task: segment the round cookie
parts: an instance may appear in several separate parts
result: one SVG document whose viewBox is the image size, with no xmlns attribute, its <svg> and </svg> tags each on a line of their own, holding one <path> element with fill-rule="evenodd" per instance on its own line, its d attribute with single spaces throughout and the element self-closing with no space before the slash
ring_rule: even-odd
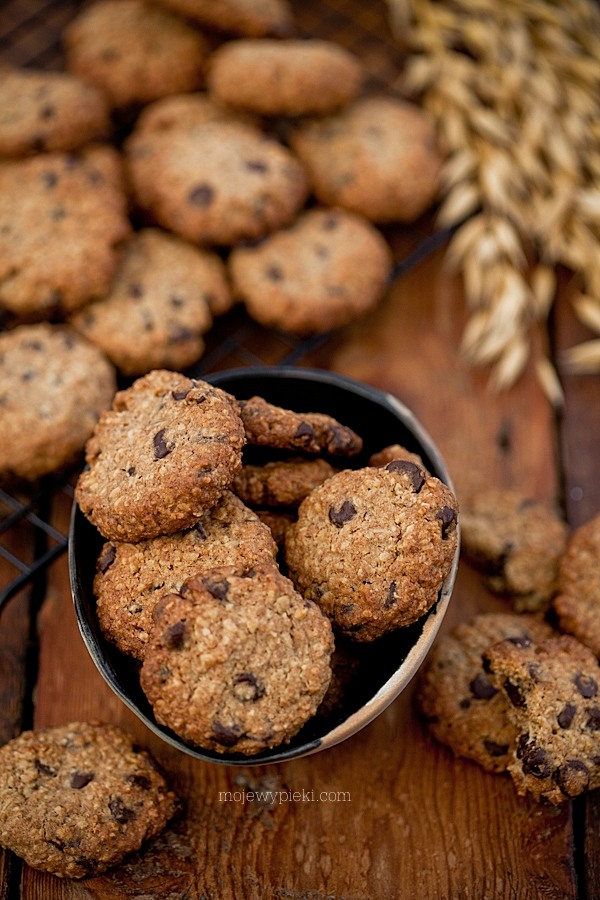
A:
<svg viewBox="0 0 600 900">
<path fill-rule="evenodd" d="M 225 392 L 202 381 L 193 380 L 174 372 L 155 369 L 115 396 L 112 409 L 102 415 L 86 447 L 86 457 L 89 467 L 81 473 L 76 486 L 75 498 L 82 511 L 108 540 L 135 541 L 183 530 L 194 525 L 201 514 L 215 505 L 240 468 L 244 434 L 234 399 Z"/>
<path fill-rule="evenodd" d="M 134 543 L 110 542 L 105 544 L 98 559 L 94 587 L 97 604 L 97 616 L 104 635 L 125 653 L 143 660 L 151 629 L 153 612 L 160 599 L 166 594 L 178 591 L 185 580 L 218 567 L 231 565 L 248 569 L 263 563 L 274 562 L 277 548 L 269 530 L 231 491 L 226 491 L 215 506 L 200 516 L 194 527 L 187 531 Z"/>
<path fill-rule="evenodd" d="M 557 804 L 600 786 L 600 672 L 597 659 L 589 649 L 569 635 L 561 635 L 536 644 L 528 642 L 515 643 L 504 641 L 493 646 L 484 654 L 484 665 L 493 682 L 505 695 L 509 714 L 518 736 L 508 769 L 518 793 Z"/>
<path fill-rule="evenodd" d="M 331 627 L 316 605 L 302 599 L 274 564 L 242 571 L 231 567 L 213 570 L 209 575 L 188 580 L 179 593 L 166 596 L 156 608 L 154 627 L 141 671 L 141 683 L 159 722 L 169 727 L 185 740 L 219 753 L 236 752 L 251 755 L 289 741 L 316 711 L 326 691 L 331 676 L 330 657 L 333 650 Z"/>
<path fill-rule="evenodd" d="M 111 131 L 108 106 L 105 96 L 100 90 L 67 73 L 5 67 L 0 69 L 0 157 L 17 157 L 45 151 L 68 151 L 76 149 L 93 140 L 106 136 Z"/>
<path fill-rule="evenodd" d="M 297 522 L 289 527 L 286 534 L 286 560 L 291 577 L 302 595 L 317 602 L 339 632 L 360 641 L 372 641 L 390 630 L 412 623 L 429 610 L 437 600 L 442 583 L 450 571 L 457 547 L 457 503 L 449 488 L 409 460 L 396 460 L 384 467 L 339 471 L 311 493 L 299 507 Z"/>
<path fill-rule="evenodd" d="M 261 397 L 255 396 L 246 400 L 237 401 L 239 410 L 249 445 L 254 445 L 319 454 L 324 452 L 332 455 L 353 456 L 362 450 L 362 439 L 350 428 L 341 424 L 333 417 L 319 413 L 302 413 L 282 408 L 268 402 Z"/>
<path fill-rule="evenodd" d="M 217 0 L 160 0 L 160 4 L 204 25 L 234 34 L 247 35 L 253 37 L 262 37 L 267 35 L 284 36 L 291 33 L 293 25 L 291 9 L 287 0 Z"/>
<path fill-rule="evenodd" d="M 532 615 L 511 613 L 484 613 L 456 626 L 452 632 L 437 639 L 420 676 L 416 698 L 418 707 L 433 735 L 441 742 L 451 748 L 455 755 L 473 760 L 490 772 L 502 772 L 506 770 L 512 755 L 517 735 L 508 713 L 506 696 L 490 680 L 483 667 L 482 654 L 493 645 L 503 640 L 538 642 L 552 636 L 553 631 L 543 620 Z"/>
<path fill-rule="evenodd" d="M 575 530 L 568 541 L 567 546 L 558 563 L 558 579 L 557 594 L 553 602 L 554 610 L 558 617 L 560 628 L 576 637 L 600 658 L 600 514 L 596 516 Z"/>
<path fill-rule="evenodd" d="M 207 88 L 224 105 L 268 116 L 324 115 L 348 103 L 358 95 L 362 80 L 362 68 L 358 58 L 340 45 L 325 40 L 279 40 L 261 38 L 226 42 L 211 55 L 207 75 Z"/>
<path fill-rule="evenodd" d="M 258 238 L 290 221 L 304 202 L 308 190 L 304 169 L 290 151 L 277 141 L 250 125 L 232 119 L 191 126 L 170 128 L 160 132 L 134 132 L 125 145 L 132 184 L 137 201 L 142 208 L 152 214 L 158 223 L 194 243 L 229 245 L 241 240 Z"/>
<path fill-rule="evenodd" d="M 89 148 L 78 155 L 48 153 L 21 160 L 0 163 L 0 305 L 19 316 L 40 318 L 75 310 L 90 300 L 107 292 L 118 263 L 118 244 L 131 233 L 126 200 L 122 187 L 119 157 L 115 150 L 105 146 Z"/>
<path fill-rule="evenodd" d="M 135 139 L 130 141 L 131 147 L 145 146 L 141 139 L 151 135 L 180 130 L 185 132 L 206 124 L 227 121 L 234 121 L 257 125 L 257 121 L 255 117 L 223 107 L 205 92 L 195 92 L 167 96 L 151 103 L 140 112 L 135 124 Z"/>
<path fill-rule="evenodd" d="M 531 611 L 546 608 L 556 588 L 558 562 L 567 542 L 567 527 L 553 506 L 534 500 L 518 490 L 483 489 L 465 500 L 461 509 L 462 545 L 466 557 L 485 572 L 488 585 L 496 592 L 508 595 L 517 611 Z"/>
<path fill-rule="evenodd" d="M 243 501 L 251 506 L 280 507 L 297 507 L 312 490 L 334 474 L 335 470 L 325 459 L 294 459 L 273 461 L 262 465 L 244 464 L 232 483 L 232 489 Z"/>
<path fill-rule="evenodd" d="M 360 99 L 337 114 L 301 124 L 290 136 L 291 145 L 307 169 L 316 196 L 322 203 L 352 210 L 375 222 L 381 223 L 414 221 L 431 205 L 437 195 L 442 158 L 436 144 L 434 127 L 424 111 L 415 105 L 393 97 L 374 96 Z"/>
<path fill-rule="evenodd" d="M 392 267 L 391 251 L 381 233 L 364 218 L 343 210 L 311 210 L 302 214 L 291 226 L 268 237 L 256 246 L 236 248 L 229 257 L 229 266 L 235 291 L 243 300 L 250 316 L 262 324 L 300 335 L 326 331 L 346 324 L 374 307 L 383 296 Z"/>
<path fill-rule="evenodd" d="M 62 468 L 83 455 L 84 446 L 91 434 L 102 411 L 109 407 L 116 390 L 115 370 L 101 351 L 69 328 L 41 323 L 36 325 L 25 325 L 0 334 L 0 454 L 0 474 L 2 478 L 32 481 Z"/>
<path fill-rule="evenodd" d="M 231 302 L 224 264 L 216 253 L 194 247 L 173 236 L 155 229 L 144 229 L 133 236 L 127 243 L 121 264 L 107 297 L 89 305 L 72 319 L 72 325 L 104 350 L 119 370 L 128 375 L 141 375 L 155 368 L 184 369 L 199 359 L 204 349 L 203 335 L 212 325 L 212 309 L 225 310 Z"/>
<path fill-rule="evenodd" d="M 208 46 L 202 35 L 170 12 L 143 0 L 98 0 L 80 12 L 64 31 L 64 40 L 67 68 L 73 73 L 102 89 L 113 107 L 122 108 L 135 104 L 144 104 L 163 96 L 197 88 L 200 83 Z"/>
<path fill-rule="evenodd" d="M 100 874 L 159 834 L 179 808 L 179 801 L 149 753 L 138 748 L 124 731 L 115 726 L 97 723 L 74 722 L 67 725 L 23 733 L 0 748 L 0 845 L 13 851 L 32 867 L 63 877 L 76 878 Z"/>
</svg>

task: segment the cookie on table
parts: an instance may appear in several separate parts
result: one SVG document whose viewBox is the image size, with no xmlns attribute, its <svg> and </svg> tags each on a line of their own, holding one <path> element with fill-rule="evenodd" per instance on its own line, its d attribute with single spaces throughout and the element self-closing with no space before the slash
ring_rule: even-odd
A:
<svg viewBox="0 0 600 900">
<path fill-rule="evenodd" d="M 245 400 L 238 401 L 238 407 L 245 431 L 248 444 L 317 454 L 324 453 L 342 456 L 353 456 L 362 450 L 362 438 L 350 428 L 342 424 L 329 415 L 309 412 L 303 413 L 280 407 L 267 401 L 258 395 Z"/>
<path fill-rule="evenodd" d="M 93 140 L 108 136 L 110 129 L 110 121 L 108 104 L 103 92 L 68 73 L 9 67 L 0 67 L 0 157 L 18 157 L 45 151 L 68 151 L 76 149 Z"/>
<path fill-rule="evenodd" d="M 281 36 L 289 35 L 293 29 L 293 22 L 291 9 L 287 0 L 217 0 L 160 0 L 161 5 L 185 16 L 203 25 L 233 34 L 246 35 L 252 37 L 263 37 L 268 35 Z"/>
<path fill-rule="evenodd" d="M 127 243 L 119 270 L 106 297 L 87 306 L 72 319 L 72 325 L 103 349 L 120 371 L 133 376 L 144 374 L 154 368 L 184 369 L 199 359 L 204 349 L 203 335 L 212 325 L 212 311 L 228 309 L 231 295 L 223 262 L 216 253 L 194 247 L 178 238 L 156 229 L 144 229 L 135 234 Z"/>
<path fill-rule="evenodd" d="M 72 311 L 108 291 L 119 260 L 119 243 L 131 233 L 118 153 L 113 148 L 97 145 L 78 154 L 47 153 L 20 160 L 0 162 L 0 306 L 23 318 L 47 318 Z"/>
<path fill-rule="evenodd" d="M 83 449 L 103 410 L 109 408 L 116 390 L 115 371 L 103 352 L 67 327 L 41 323 L 34 325 L 24 325 L 0 334 L 0 430 L 2 437 L 0 444 L 0 477 L 5 480 L 19 480 L 32 481 L 61 469 L 83 456 Z"/>
<path fill-rule="evenodd" d="M 297 507 L 312 490 L 334 474 L 336 470 L 324 458 L 310 459 L 295 458 L 288 460 L 280 460 L 268 462 L 262 465 L 244 464 L 232 483 L 232 489 L 247 505 L 262 507 Z"/>
<path fill-rule="evenodd" d="M 153 708 L 157 721 L 175 731 L 183 740 L 220 753 L 254 754 L 289 741 L 316 711 L 326 691 L 331 676 L 330 657 L 334 647 L 330 624 L 315 604 L 302 599 L 274 564 L 242 571 L 231 567 L 216 569 L 209 574 L 186 581 L 179 594 L 166 595 L 155 609 L 155 623 L 141 670 L 141 685 Z"/>
<path fill-rule="evenodd" d="M 359 641 L 371 641 L 396 628 L 410 624 L 426 613 L 435 603 L 444 580 L 450 572 L 457 547 L 457 502 L 449 488 L 409 460 L 396 460 L 383 467 L 340 471 L 310 493 L 298 509 L 298 521 L 288 529 L 286 536 L 286 562 L 292 579 L 302 595 L 318 603 L 340 633 Z"/>
<path fill-rule="evenodd" d="M 98 559 L 94 587 L 98 620 L 105 636 L 123 652 L 138 659 L 143 659 L 152 627 L 152 615 L 157 604 L 164 595 L 178 591 L 186 579 L 218 567 L 230 565 L 249 569 L 256 565 L 274 561 L 277 549 L 270 531 L 231 491 L 226 491 L 216 505 L 199 517 L 195 525 L 187 531 L 133 543 L 109 542 L 104 545 Z"/>
<path fill-rule="evenodd" d="M 570 635 L 560 635 L 537 644 L 528 642 L 517 644 L 505 641 L 493 646 L 484 654 L 484 664 L 494 683 L 505 694 L 510 717 L 519 736 L 508 769 L 519 795 L 525 794 L 557 804 L 600 786 L 600 671 L 597 658 L 590 650 Z"/>
<path fill-rule="evenodd" d="M 398 459 L 405 459 L 414 463 L 424 469 L 426 468 L 422 458 L 419 454 L 410 451 L 402 445 L 398 444 L 393 444 L 385 447 L 370 456 L 368 463 L 369 466 L 382 466 Z"/>
<path fill-rule="evenodd" d="M 392 258 L 389 246 L 381 234 L 371 223 L 355 214 L 342 210 L 311 210 L 301 214 L 290 227 L 269 236 L 257 246 L 234 248 L 229 260 L 229 268 L 236 293 L 244 302 L 250 316 L 262 324 L 300 335 L 322 332 L 344 325 L 365 313 L 376 305 L 384 294 L 392 266 Z"/>
<path fill-rule="evenodd" d="M 290 151 L 276 140 L 251 125 L 231 119 L 186 127 L 179 126 L 161 130 L 134 132 L 126 144 L 126 157 L 136 200 L 142 209 L 151 214 L 158 223 L 194 243 L 228 245 L 244 240 L 258 238 L 288 223 L 304 203 L 308 189 L 304 169 Z"/>
<path fill-rule="evenodd" d="M 98 0 L 82 10 L 64 31 L 64 43 L 68 70 L 103 90 L 113 107 L 122 108 L 137 104 L 144 104 L 163 96 L 197 88 L 200 84 L 208 47 L 204 37 L 196 30 L 170 12 L 144 0 Z"/>
<path fill-rule="evenodd" d="M 115 726 L 93 722 L 73 722 L 66 725 L 23 733 L 0 748 L 0 845 L 11 850 L 33 867 L 61 877 L 78 878 L 100 874 L 159 834 L 181 806 L 149 752 L 139 749 L 127 733 Z"/>
<path fill-rule="evenodd" d="M 315 195 L 323 204 L 350 209 L 377 223 L 410 222 L 419 217 L 433 202 L 437 194 L 442 158 L 436 143 L 434 126 L 423 110 L 415 105 L 393 97 L 374 96 L 362 98 L 335 114 L 323 118 L 305 122 L 292 132 L 290 139 L 291 145 L 307 169 Z"/>
<path fill-rule="evenodd" d="M 466 557 L 482 569 L 492 590 L 509 596 L 516 611 L 543 609 L 547 607 L 556 589 L 558 562 L 566 544 L 568 533 L 567 527 L 555 508 L 548 503 L 534 500 L 523 492 L 515 490 L 483 489 L 464 501 L 461 510 L 462 546 Z"/>
<path fill-rule="evenodd" d="M 229 41 L 219 47 L 210 57 L 207 73 L 207 86 L 210 93 L 225 105 L 267 116 L 289 116 L 322 115 L 333 111 L 355 99 L 360 89 L 363 75 L 361 63 L 354 55 L 340 45 L 324 40 L 280 40 L 263 38 Z"/>
<path fill-rule="evenodd" d="M 87 469 L 82 472 L 76 485 L 75 498 L 84 514 L 107 540 L 136 541 L 184 530 L 194 525 L 200 515 L 217 503 L 241 466 L 242 448 L 245 442 L 243 426 L 234 400 L 229 394 L 204 382 L 165 370 L 153 370 L 116 395 L 111 409 L 102 415 L 86 447 Z"/>
<path fill-rule="evenodd" d="M 482 654 L 493 645 L 505 640 L 519 643 L 525 641 L 540 642 L 553 635 L 553 630 L 542 619 L 529 614 L 503 613 L 484 613 L 456 626 L 451 633 L 438 638 L 419 677 L 418 689 L 416 697 L 418 707 L 430 730 L 437 740 L 451 748 L 455 755 L 473 760 L 489 772 L 506 772 L 516 742 L 517 732 L 509 716 L 507 707 L 508 701 L 503 692 L 492 684 L 483 667 Z"/>
<path fill-rule="evenodd" d="M 558 564 L 558 580 L 557 595 L 552 603 L 561 629 L 573 635 L 586 645 L 600 658 L 600 515 L 597 515 L 574 531 Z"/>
</svg>

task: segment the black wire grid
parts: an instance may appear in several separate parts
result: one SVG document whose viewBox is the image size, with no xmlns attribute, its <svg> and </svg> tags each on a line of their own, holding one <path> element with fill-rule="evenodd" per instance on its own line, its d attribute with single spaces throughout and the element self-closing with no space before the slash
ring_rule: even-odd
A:
<svg viewBox="0 0 600 900">
<path fill-rule="evenodd" d="M 73 503 L 73 472 L 61 478 L 49 479 L 38 485 L 33 494 L 25 496 L 0 490 L 0 560 L 4 560 L 0 596 L 0 611 L 10 599 L 27 586 L 42 581 L 50 564 L 66 551 L 69 537 L 51 525 L 56 503 Z M 367 73 L 367 88 L 388 90 L 399 73 L 399 52 L 386 26 L 383 0 L 367 5 L 358 0 L 329 0 L 316 3 L 296 2 L 294 10 L 299 33 L 342 42 L 361 57 Z M 327 345 L 334 337 L 328 333 L 303 340 L 282 332 L 265 329 L 250 320 L 242 310 L 237 309 L 217 320 L 207 340 L 206 352 L 191 373 L 198 377 L 223 368 L 270 364 L 295 366 Z M 61 32 L 79 9 L 80 0 L 0 0 L 0 63 L 49 69 L 62 67 Z M 395 265 L 391 278 L 395 280 L 447 242 L 448 231 L 426 234 L 416 230 L 416 247 Z"/>
</svg>

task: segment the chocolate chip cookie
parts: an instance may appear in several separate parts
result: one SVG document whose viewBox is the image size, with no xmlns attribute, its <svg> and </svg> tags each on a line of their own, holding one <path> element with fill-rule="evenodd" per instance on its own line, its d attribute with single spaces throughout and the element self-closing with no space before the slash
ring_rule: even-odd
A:
<svg viewBox="0 0 600 900">
<path fill-rule="evenodd" d="M 451 570 L 457 547 L 457 502 L 449 488 L 409 460 L 396 460 L 383 467 L 339 471 L 311 493 L 299 507 L 297 522 L 289 527 L 286 536 L 286 560 L 291 577 L 302 595 L 315 601 L 330 618 L 338 631 L 358 641 L 372 641 L 390 630 L 412 623 L 428 611 L 437 600 L 442 583 Z"/>
<path fill-rule="evenodd" d="M 600 671 L 596 657 L 589 649 L 571 636 L 564 635 L 543 641 L 539 644 L 502 642 L 485 652 L 484 663 L 496 686 L 501 689 L 507 698 L 509 714 L 518 734 L 517 742 L 508 769 L 520 796 L 526 794 L 557 804 L 600 786 Z"/>
<path fill-rule="evenodd" d="M 317 39 L 299 40 L 245 39 L 226 42 L 211 55 L 207 77 L 207 88 L 222 104 L 267 116 L 288 116 L 321 115 L 331 112 L 355 99 L 361 86 L 363 73 L 359 59 L 339 44 Z"/>
<path fill-rule="evenodd" d="M 280 460 L 269 462 L 262 465 L 244 464 L 232 483 L 232 489 L 243 501 L 251 506 L 278 507 L 297 507 L 312 490 L 334 474 L 336 470 L 324 459 L 307 459 L 296 458 L 288 460 Z"/>
<path fill-rule="evenodd" d="M 496 592 L 507 595 L 517 611 L 545 609 L 556 589 L 558 560 L 564 550 L 568 533 L 567 526 L 551 504 L 535 500 L 518 490 L 484 489 L 467 498 L 462 505 L 461 516 L 463 548 L 466 556 L 485 573 L 488 584 Z"/>
<path fill-rule="evenodd" d="M 141 671 L 141 684 L 152 705 L 157 721 L 173 730 L 186 741 L 220 753 L 240 753 L 251 755 L 289 741 L 317 710 L 331 678 L 330 659 L 333 648 L 331 627 L 316 605 L 300 597 L 274 564 L 242 571 L 231 567 L 213 570 L 210 574 L 186 581 L 179 594 L 166 595 L 155 610 L 155 624 Z"/>
<path fill-rule="evenodd" d="M 6 67 L 0 69 L 0 157 L 18 157 L 45 151 L 68 151 L 76 149 L 93 140 L 108 136 L 111 129 L 108 105 L 104 94 L 97 88 L 68 73 Z"/>
<path fill-rule="evenodd" d="M 230 304 L 230 291 L 223 262 L 216 253 L 191 246 L 182 240 L 157 229 L 142 229 L 127 242 L 119 270 L 106 297 L 89 305 L 72 319 L 72 325 L 104 350 L 121 372 L 133 376 L 144 374 L 154 368 L 184 369 L 199 359 L 204 349 L 203 335 L 212 325 L 212 309 L 225 310 Z"/>
<path fill-rule="evenodd" d="M 0 844 L 23 858 L 28 865 L 61 877 L 76 878 L 100 874 L 161 832 L 179 807 L 179 802 L 149 753 L 137 747 L 127 733 L 115 726 L 96 723 L 74 722 L 67 725 L 23 733 L 0 748 Z"/>
<path fill-rule="evenodd" d="M 342 326 L 364 314 L 378 303 L 384 294 L 392 265 L 391 251 L 381 233 L 369 222 L 356 214 L 341 210 L 310 210 L 299 216 L 289 228 L 277 232 L 255 246 L 235 248 L 228 261 L 235 291 L 243 300 L 250 316 L 262 324 L 300 335 L 322 332 Z"/>
<path fill-rule="evenodd" d="M 558 589 L 553 604 L 561 629 L 575 636 L 600 658 L 600 514 L 575 530 L 569 540 L 565 551 L 558 563 Z"/>
<path fill-rule="evenodd" d="M 112 147 L 94 147 L 77 154 L 47 153 L 21 160 L 0 162 L 0 305 L 18 316 L 43 318 L 72 311 L 108 291 L 118 263 L 118 245 L 131 231 L 118 154 Z"/>
<path fill-rule="evenodd" d="M 484 613 L 467 622 L 461 623 L 450 633 L 438 638 L 419 677 L 417 700 L 418 707 L 433 735 L 441 742 L 450 747 L 456 756 L 472 759 L 489 772 L 504 772 L 507 768 L 516 742 L 517 732 L 509 716 L 507 707 L 508 701 L 503 692 L 491 682 L 483 667 L 482 654 L 493 645 L 503 640 L 519 643 L 525 641 L 539 642 L 552 636 L 553 631 L 542 619 L 529 614 L 503 613 Z"/>
<path fill-rule="evenodd" d="M 253 37 L 262 37 L 268 35 L 284 36 L 292 32 L 293 25 L 292 12 L 287 0 L 220 0 L 216 2 L 212 0 L 160 0 L 161 5 L 211 28 L 215 28 L 233 34 L 247 35 Z"/>
<path fill-rule="evenodd" d="M 74 496 L 82 511 L 108 540 L 135 541 L 180 531 L 193 526 L 201 514 L 215 505 L 240 469 L 244 432 L 235 402 L 227 393 L 202 381 L 190 379 L 178 373 L 162 370 L 154 370 L 136 381 L 132 386 L 116 395 L 112 409 L 104 413 L 86 447 L 86 457 L 89 467 L 79 477 Z"/>
<path fill-rule="evenodd" d="M 116 389 L 115 370 L 101 351 L 69 328 L 42 323 L 34 325 L 23 325 L 0 335 L 0 478 L 33 481 L 77 461 L 102 412 L 110 406 Z"/>
<path fill-rule="evenodd" d="M 217 567 L 232 565 L 248 569 L 255 565 L 274 561 L 277 549 L 269 529 L 232 492 L 226 491 L 216 505 L 199 517 L 194 527 L 187 531 L 133 543 L 109 542 L 104 545 L 98 560 L 94 585 L 99 623 L 105 635 L 124 653 L 143 659 L 151 630 L 153 611 L 160 599 L 166 594 L 178 591 L 185 580 Z"/>
<path fill-rule="evenodd" d="M 113 107 L 123 108 L 135 104 L 144 104 L 163 96 L 195 89 L 200 85 L 208 46 L 203 36 L 184 21 L 170 12 L 144 0 L 98 0 L 82 10 L 66 28 L 63 35 L 66 54 L 66 65 L 70 71 L 103 90 Z"/>
</svg>

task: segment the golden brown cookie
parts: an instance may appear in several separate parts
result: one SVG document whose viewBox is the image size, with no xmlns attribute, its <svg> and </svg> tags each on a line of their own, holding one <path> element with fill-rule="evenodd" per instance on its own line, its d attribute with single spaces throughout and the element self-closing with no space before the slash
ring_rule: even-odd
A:
<svg viewBox="0 0 600 900">
<path fill-rule="evenodd" d="M 293 25 L 291 9 L 287 0 L 216 0 L 160 0 L 161 5 L 206 26 L 234 34 L 262 37 L 266 35 L 284 36 L 291 33 Z"/>
<path fill-rule="evenodd" d="M 244 464 L 232 483 L 232 489 L 243 501 L 251 506 L 276 507 L 297 507 L 312 490 L 334 474 L 336 470 L 324 459 L 307 459 L 296 458 L 288 460 L 280 460 L 268 462 L 263 465 Z"/>
</svg>

